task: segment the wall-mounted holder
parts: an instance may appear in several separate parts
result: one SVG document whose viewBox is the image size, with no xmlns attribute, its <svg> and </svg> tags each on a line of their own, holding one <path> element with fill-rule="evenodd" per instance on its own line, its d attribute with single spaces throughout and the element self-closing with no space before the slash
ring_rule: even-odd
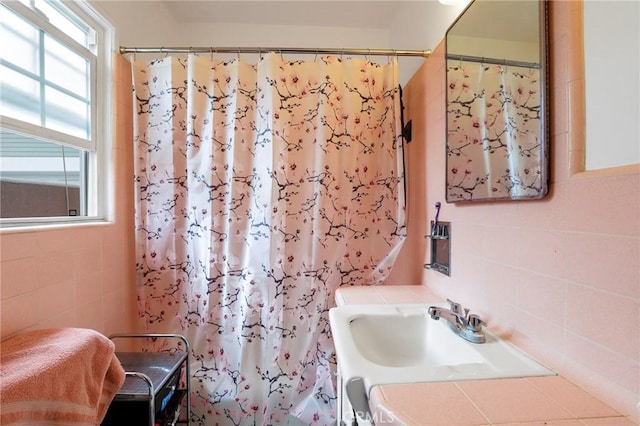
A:
<svg viewBox="0 0 640 426">
<path fill-rule="evenodd" d="M 450 276 L 451 271 L 450 260 L 451 223 L 447 222 L 437 222 L 431 221 L 431 234 L 424 236 L 431 240 L 431 263 L 425 264 L 424 267 L 444 274 Z"/>
</svg>

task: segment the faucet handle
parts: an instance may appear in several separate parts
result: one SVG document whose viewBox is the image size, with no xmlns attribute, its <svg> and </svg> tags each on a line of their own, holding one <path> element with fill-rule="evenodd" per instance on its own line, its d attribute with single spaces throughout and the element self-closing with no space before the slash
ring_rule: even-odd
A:
<svg viewBox="0 0 640 426">
<path fill-rule="evenodd" d="M 468 327 L 472 330 L 476 332 L 477 332 L 481 331 L 482 325 L 486 325 L 486 324 L 479 316 L 475 314 L 472 314 L 468 316 Z"/>
<path fill-rule="evenodd" d="M 451 300 L 451 299 L 447 299 L 445 300 L 449 303 L 451 311 L 454 313 L 459 315 L 462 314 L 462 309 L 463 311 L 461 304 L 458 303 Z"/>
</svg>

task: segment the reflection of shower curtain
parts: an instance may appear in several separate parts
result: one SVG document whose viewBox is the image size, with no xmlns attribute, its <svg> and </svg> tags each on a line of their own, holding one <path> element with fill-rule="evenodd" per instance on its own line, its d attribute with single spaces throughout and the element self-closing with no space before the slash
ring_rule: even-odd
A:
<svg viewBox="0 0 640 426">
<path fill-rule="evenodd" d="M 540 112 L 541 98 L 539 88 L 539 69 L 498 65 L 488 65 L 472 62 L 449 60 L 447 69 L 448 93 L 448 181 L 449 191 L 462 199 L 474 198 L 535 196 L 539 194 L 541 185 L 540 167 L 543 162 L 539 157 L 541 122 Z"/>
<path fill-rule="evenodd" d="M 182 332 L 192 342 L 192 401 L 195 424 L 283 424 L 289 414 L 308 424 L 328 424 L 334 419 L 335 393 L 332 375 L 335 371 L 335 358 L 327 316 L 337 286 L 377 284 L 388 275 L 404 236 L 404 206 L 396 63 L 380 66 L 361 60 L 340 60 L 331 56 L 310 62 L 288 62 L 271 53 L 254 66 L 239 61 L 223 62 L 190 55 L 186 61 L 169 57 L 149 63 L 134 62 L 136 169 L 136 217 L 137 261 L 140 307 L 148 332 Z"/>
</svg>

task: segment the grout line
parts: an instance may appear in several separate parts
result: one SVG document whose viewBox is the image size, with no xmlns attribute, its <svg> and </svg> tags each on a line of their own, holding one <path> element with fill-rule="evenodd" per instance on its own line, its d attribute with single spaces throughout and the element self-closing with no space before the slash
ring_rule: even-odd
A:
<svg viewBox="0 0 640 426">
<path fill-rule="evenodd" d="M 471 397 L 465 393 L 463 389 L 459 386 L 458 382 L 453 382 L 456 387 L 479 413 L 480 413 L 487 423 L 485 424 L 489 425 L 493 424 L 489 417 L 485 414 Z"/>
<path fill-rule="evenodd" d="M 529 380 L 533 377 L 524 377 L 523 379 L 531 386 L 537 391 L 553 402 L 571 415 L 574 419 L 579 420 L 580 418 L 579 416 L 564 405 L 559 402 L 545 391 L 543 387 L 536 385 L 533 381 Z M 549 376 L 552 377 L 559 377 L 566 381 L 562 376 L 558 375 L 559 376 Z"/>
</svg>

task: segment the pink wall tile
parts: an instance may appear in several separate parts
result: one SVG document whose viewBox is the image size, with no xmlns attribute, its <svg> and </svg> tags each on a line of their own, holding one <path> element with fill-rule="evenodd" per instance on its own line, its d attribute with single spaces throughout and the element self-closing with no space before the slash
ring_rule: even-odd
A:
<svg viewBox="0 0 640 426">
<path fill-rule="evenodd" d="M 131 329 L 131 324 L 135 324 L 137 317 L 131 314 L 133 310 L 135 312 L 136 307 L 134 303 L 133 308 L 123 304 L 119 298 L 106 296 L 103 308 L 105 312 L 109 312 L 109 315 L 105 315 L 103 325 L 104 329 L 103 333 L 106 335 L 130 331 L 142 332 L 137 329 Z M 120 312 L 120 315 L 110 314 L 113 312 Z M 135 301 L 135 296 L 133 293 L 130 297 Z"/>
<path fill-rule="evenodd" d="M 614 236 L 591 233 L 574 233 L 567 240 L 566 260 L 567 278 L 571 281 L 617 293 L 631 298 L 637 301 L 640 299 L 640 270 L 639 266 L 640 252 L 639 238 L 634 237 Z"/>
<path fill-rule="evenodd" d="M 92 247 L 103 244 L 103 240 L 104 230 L 107 228 L 103 226 L 97 226 L 91 227 L 86 226 L 73 229 L 73 236 L 74 242 L 73 246 L 77 249 L 85 247 Z"/>
<path fill-rule="evenodd" d="M 36 233 L 35 255 L 47 255 L 51 253 L 72 250 L 74 238 L 73 239 L 74 232 L 69 228 L 64 227 L 60 229 L 44 230 Z"/>
<path fill-rule="evenodd" d="M 21 330 L 24 330 L 38 322 L 37 310 L 35 292 L 3 299 L 1 312 L 2 316 L 2 320 L 0 323 L 0 329 L 3 337 L 13 334 Z"/>
<path fill-rule="evenodd" d="M 500 304 L 516 305 L 518 300 L 519 277 L 520 271 L 516 266 L 502 264 L 487 260 L 485 262 L 485 270 L 484 274 L 485 288 L 488 298 Z"/>
<path fill-rule="evenodd" d="M 567 298 L 567 286 L 566 281 L 549 276 L 534 272 L 521 269 L 518 279 L 519 284 L 518 305 L 519 309 L 527 312 L 531 315 L 545 320 L 554 325 L 561 327 L 565 327 L 566 315 L 565 310 Z"/>
<path fill-rule="evenodd" d="M 80 278 L 92 275 L 97 272 L 102 273 L 103 271 L 102 245 L 95 245 L 93 246 L 85 246 L 84 248 L 77 250 L 73 253 L 73 264 L 75 277 Z"/>
<path fill-rule="evenodd" d="M 482 253 L 485 258 L 492 261 L 509 265 L 517 265 L 519 253 L 522 250 L 526 253 L 534 254 L 530 251 L 531 248 L 526 240 L 520 241 L 520 229 L 512 226 L 504 226 L 494 225 L 484 227 L 483 242 L 483 249 Z"/>
<path fill-rule="evenodd" d="M 36 233 L 4 233 L 0 235 L 0 255 L 3 260 L 7 260 L 18 259 L 28 257 L 32 257 L 34 253 L 34 249 L 36 242 Z"/>
<path fill-rule="evenodd" d="M 32 329 L 47 328 L 81 327 L 83 325 L 78 324 L 76 320 L 76 314 L 75 309 L 65 311 L 57 312 L 52 316 L 46 319 L 47 320 L 36 325 L 30 328 Z"/>
<path fill-rule="evenodd" d="M 637 357 L 640 350 L 640 333 L 629 333 L 629 329 L 618 324 L 633 324 L 637 327 L 640 319 L 640 306 L 636 301 L 614 294 L 586 287 L 569 284 L 567 295 L 567 329 L 605 347 L 610 350 L 632 358 Z M 607 307 L 611 307 L 614 324 L 607 320 L 601 321 L 597 319 L 604 308 L 607 312 Z"/>
<path fill-rule="evenodd" d="M 73 280 L 74 276 L 74 251 L 67 247 L 41 255 L 36 258 L 36 269 L 37 279 L 41 286 L 47 283 L 56 283 Z"/>
<path fill-rule="evenodd" d="M 609 403 L 606 393 L 618 394 L 625 390 L 629 393 L 622 393 L 619 398 L 630 402 L 634 405 L 638 403 L 638 395 L 640 395 L 640 369 L 637 362 L 632 358 L 622 355 L 599 344 L 572 333 L 567 333 L 566 357 L 570 361 L 566 368 L 570 373 L 577 372 L 579 377 L 571 381 L 582 384 L 578 379 L 582 378 L 592 393 L 605 401 Z M 633 409 L 622 414 L 633 415 Z"/>
<path fill-rule="evenodd" d="M 79 304 L 95 304 L 100 303 L 103 292 L 103 286 L 104 274 L 100 271 L 95 272 L 95 273 L 78 278 L 75 279 L 75 297 Z"/>
<path fill-rule="evenodd" d="M 528 229 L 537 228 L 547 230 L 566 230 L 567 226 L 567 193 L 568 185 L 561 183 L 551 184 L 548 195 L 544 198 L 536 201 L 519 203 L 518 215 L 520 220 L 518 225 Z M 559 160 L 554 155 L 554 159 Z M 558 144 L 554 143 L 554 146 Z"/>
<path fill-rule="evenodd" d="M 456 250 L 464 253 L 473 254 L 482 253 L 484 242 L 484 226 L 471 222 L 456 222 L 451 224 L 451 232 L 455 234 L 456 242 Z"/>
<path fill-rule="evenodd" d="M 638 236 L 640 232 L 640 191 L 640 174 L 636 173 L 631 175 L 576 179 L 572 183 L 572 189 L 568 196 L 568 207 L 567 212 L 568 226 L 570 230 L 630 236 Z M 589 171 L 584 176 L 590 176 Z"/>
<path fill-rule="evenodd" d="M 451 297 L 455 299 L 455 297 L 461 302 L 467 304 L 470 309 L 477 310 L 477 307 L 482 305 L 480 300 L 484 301 L 485 295 L 483 276 L 482 272 L 484 267 L 484 259 L 476 254 L 461 253 L 451 260 L 451 278 L 456 280 L 458 283 L 457 295 Z M 442 275 L 443 283 L 446 287 L 450 287 L 450 278 L 438 273 L 438 275 Z M 435 272 L 429 271 L 429 275 L 433 275 Z"/>
<path fill-rule="evenodd" d="M 477 211 L 472 211 L 476 209 L 471 205 L 456 204 L 455 208 L 463 210 L 467 219 L 471 219 L 467 216 L 472 212 L 474 219 L 485 225 L 491 225 L 503 228 L 508 228 L 521 226 L 520 202 L 507 202 L 499 201 L 497 202 L 491 202 L 481 203 L 483 208 Z"/>
<path fill-rule="evenodd" d="M 440 220 L 452 222 L 451 277 L 427 270 L 422 271 L 422 283 L 443 298 L 453 298 L 490 319 L 491 327 L 511 337 L 515 342 L 579 385 L 592 387 L 596 395 L 624 413 L 637 418 L 638 372 L 640 365 L 639 333 L 640 278 L 640 166 L 631 166 L 595 172 L 584 172 L 584 96 L 584 78 L 582 74 L 582 1 L 552 1 L 551 103 L 552 119 L 552 183 L 548 197 L 537 201 L 457 204 L 443 204 Z M 408 178 L 426 179 L 426 190 L 422 200 L 425 216 L 409 217 L 408 232 L 429 221 L 436 201 L 443 202 L 445 184 L 444 55 L 442 42 L 417 74 L 420 81 L 411 80 L 403 91 L 415 101 L 409 108 L 414 120 L 414 144 L 424 144 L 424 175 Z M 598 318 L 602 308 L 615 312 L 619 304 L 621 312 L 608 320 Z M 429 261 L 428 255 L 415 258 L 417 264 Z M 417 102 L 415 91 L 426 98 L 426 102 Z M 416 117 L 423 117 L 424 123 L 418 125 Z"/>
<path fill-rule="evenodd" d="M 76 309 L 75 325 L 76 323 L 78 327 L 86 328 L 90 328 L 104 333 L 103 317 L 104 315 L 103 305 L 101 301 L 97 301 L 99 302 L 80 304 Z"/>
<path fill-rule="evenodd" d="M 105 271 L 109 270 L 122 269 L 126 271 L 130 265 L 127 264 L 131 256 L 122 256 L 122 252 L 126 251 L 129 255 L 133 255 L 132 251 L 126 248 L 123 248 L 124 242 L 120 243 L 112 243 L 104 244 L 101 251 L 102 261 L 102 265 Z"/>
<path fill-rule="evenodd" d="M 566 333 L 564 327 L 555 324 L 551 322 L 546 318 L 542 318 L 523 310 L 519 309 L 517 312 L 517 318 L 514 331 L 513 342 L 551 368 L 557 371 L 559 367 L 565 362 L 565 357 Z"/>
<path fill-rule="evenodd" d="M 75 287 L 73 279 L 64 282 L 43 286 L 36 293 L 36 297 L 38 309 L 37 318 L 40 323 L 46 323 L 48 319 L 53 317 L 60 313 L 70 311 L 74 309 L 76 303 L 75 296 Z"/>
<path fill-rule="evenodd" d="M 570 150 L 568 133 L 562 133 L 554 134 L 554 144 L 552 145 L 550 155 L 554 159 L 551 165 L 551 188 L 560 183 L 566 182 L 569 178 L 570 174 Z"/>
<path fill-rule="evenodd" d="M 566 249 L 565 235 L 558 231 L 550 231 L 532 228 L 526 228 L 524 227 L 519 229 L 518 235 L 514 238 L 517 244 L 518 266 L 523 269 L 537 272 L 556 277 L 563 278 L 566 276 L 566 257 L 565 253 Z"/>
<path fill-rule="evenodd" d="M 37 286 L 36 269 L 36 265 L 33 258 L 27 257 L 13 260 L 9 260 L 2 262 L 0 272 L 0 280 L 2 283 L 2 298 L 8 298 L 34 291 Z"/>
</svg>

